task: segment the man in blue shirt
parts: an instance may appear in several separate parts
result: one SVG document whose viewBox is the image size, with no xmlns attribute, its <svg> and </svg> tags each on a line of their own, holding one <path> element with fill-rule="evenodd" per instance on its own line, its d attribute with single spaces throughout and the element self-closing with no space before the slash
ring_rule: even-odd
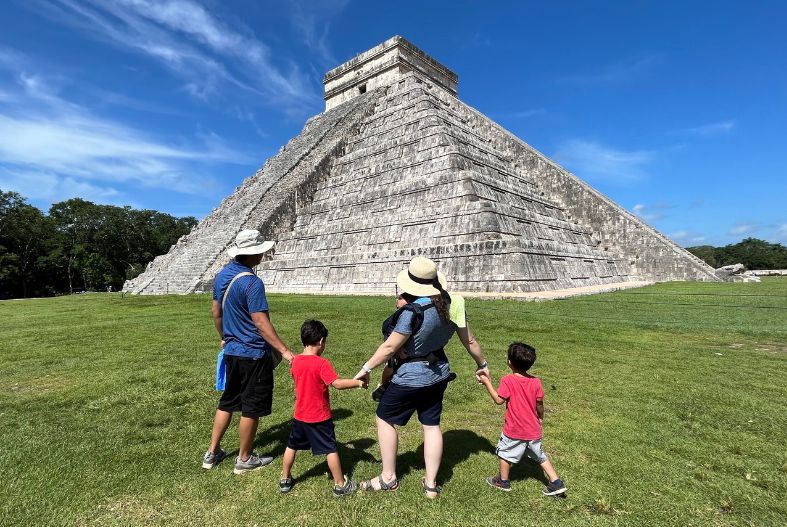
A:
<svg viewBox="0 0 787 527">
<path fill-rule="evenodd" d="M 260 417 L 271 414 L 273 386 L 273 370 L 279 358 L 292 362 L 293 355 L 278 335 L 269 318 L 269 310 L 263 282 L 252 270 L 275 243 L 261 240 L 258 230 L 243 230 L 236 236 L 235 243 L 227 252 L 233 259 L 218 273 L 214 281 L 212 312 L 216 329 L 220 336 L 226 368 L 226 383 L 214 419 L 211 444 L 203 459 L 203 468 L 210 469 L 228 455 L 220 446 L 221 440 L 231 422 L 233 412 L 241 411 L 239 427 L 239 452 L 234 469 L 235 474 L 256 470 L 272 462 L 272 457 L 258 456 L 252 449 Z"/>
</svg>

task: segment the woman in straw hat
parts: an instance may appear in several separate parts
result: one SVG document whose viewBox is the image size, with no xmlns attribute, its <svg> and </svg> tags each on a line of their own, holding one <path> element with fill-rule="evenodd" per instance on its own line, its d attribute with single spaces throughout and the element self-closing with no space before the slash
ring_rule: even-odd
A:
<svg viewBox="0 0 787 527">
<path fill-rule="evenodd" d="M 435 481 L 442 457 L 443 439 L 440 424 L 443 396 L 451 374 L 444 347 L 455 333 L 477 364 L 477 376 L 482 371 L 488 375 L 488 365 L 480 348 L 464 318 L 464 314 L 452 309 L 452 298 L 445 290 L 445 278 L 432 260 L 418 256 L 397 277 L 397 286 L 401 296 L 409 305 L 399 311 L 392 333 L 363 366 L 356 377 L 368 381 L 371 371 L 395 355 L 400 357 L 399 365 L 389 386 L 382 395 L 376 414 L 376 421 L 383 467 L 380 476 L 361 483 L 361 489 L 373 491 L 395 490 L 399 484 L 396 474 L 396 459 L 398 447 L 398 433 L 395 426 L 404 426 L 416 411 L 423 428 L 425 473 L 422 483 L 426 496 L 432 498 L 437 497 L 441 489 Z M 455 304 L 463 303 L 462 298 L 454 294 Z"/>
</svg>

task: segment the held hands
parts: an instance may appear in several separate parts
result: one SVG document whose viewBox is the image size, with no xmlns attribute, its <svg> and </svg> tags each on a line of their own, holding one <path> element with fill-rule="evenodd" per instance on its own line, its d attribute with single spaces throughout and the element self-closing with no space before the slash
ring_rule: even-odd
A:
<svg viewBox="0 0 787 527">
<path fill-rule="evenodd" d="M 368 385 L 370 381 L 370 377 L 371 369 L 366 362 L 360 370 L 356 375 L 354 379 L 363 381 L 363 385 L 364 389 L 368 388 Z"/>
<path fill-rule="evenodd" d="M 370 380 L 370 373 L 369 373 L 362 369 L 354 377 L 354 379 L 363 381 L 363 387 L 364 389 L 368 388 L 368 387 Z"/>
<path fill-rule="evenodd" d="M 477 369 L 475 373 L 476 378 L 479 384 L 484 384 L 486 380 L 491 382 L 491 378 L 488 366 L 489 365 L 485 362 L 482 367 Z"/>
<path fill-rule="evenodd" d="M 294 358 L 294 356 L 290 350 L 289 349 L 285 349 L 285 351 L 281 353 L 283 359 L 285 360 L 291 365 Z"/>
</svg>

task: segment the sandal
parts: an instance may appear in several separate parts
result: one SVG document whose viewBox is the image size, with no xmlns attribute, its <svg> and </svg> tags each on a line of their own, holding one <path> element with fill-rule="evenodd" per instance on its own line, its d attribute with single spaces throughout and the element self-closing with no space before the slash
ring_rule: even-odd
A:
<svg viewBox="0 0 787 527">
<path fill-rule="evenodd" d="M 397 478 L 388 483 L 385 483 L 382 478 L 382 474 L 377 477 L 380 486 L 379 490 L 373 487 L 373 480 L 362 481 L 359 485 L 359 489 L 365 491 L 370 491 L 374 492 L 383 491 L 393 491 L 399 488 L 399 482 Z"/>
<path fill-rule="evenodd" d="M 423 489 L 427 498 L 434 499 L 438 497 L 442 489 L 440 485 L 435 484 L 435 486 L 431 487 L 427 486 L 425 478 L 422 478 L 422 483 Z M 435 494 L 434 496 L 430 496 L 429 493 Z"/>
</svg>

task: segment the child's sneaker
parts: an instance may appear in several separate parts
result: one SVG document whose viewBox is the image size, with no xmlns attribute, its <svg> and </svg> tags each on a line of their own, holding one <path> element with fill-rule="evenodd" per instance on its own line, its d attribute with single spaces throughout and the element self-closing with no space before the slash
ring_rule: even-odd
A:
<svg viewBox="0 0 787 527">
<path fill-rule="evenodd" d="M 566 488 L 564 484 L 561 479 L 556 479 L 545 486 L 542 492 L 546 496 L 551 496 L 558 495 L 562 494 L 566 492 Z"/>
<path fill-rule="evenodd" d="M 499 475 L 496 475 L 491 477 L 486 478 L 486 482 L 491 486 L 497 489 L 507 492 L 511 491 L 511 487 L 510 480 L 502 480 Z"/>
<path fill-rule="evenodd" d="M 281 493 L 285 493 L 289 492 L 292 488 L 295 481 L 291 478 L 284 478 L 280 480 L 279 485 L 280 491 Z"/>
<path fill-rule="evenodd" d="M 356 482 L 348 479 L 345 475 L 345 483 L 344 486 L 334 485 L 333 490 L 333 497 L 341 497 L 353 494 L 357 490 L 358 486 Z"/>
<path fill-rule="evenodd" d="M 206 451 L 203 458 L 202 469 L 212 469 L 216 464 L 220 463 L 223 459 L 227 457 L 227 452 L 220 448 L 216 452 Z"/>
<path fill-rule="evenodd" d="M 273 458 L 268 456 L 260 457 L 256 453 L 252 452 L 249 458 L 245 461 L 241 461 L 240 456 L 236 457 L 236 462 L 233 471 L 236 474 L 242 474 L 248 472 L 257 470 L 269 464 L 273 461 Z"/>
</svg>

